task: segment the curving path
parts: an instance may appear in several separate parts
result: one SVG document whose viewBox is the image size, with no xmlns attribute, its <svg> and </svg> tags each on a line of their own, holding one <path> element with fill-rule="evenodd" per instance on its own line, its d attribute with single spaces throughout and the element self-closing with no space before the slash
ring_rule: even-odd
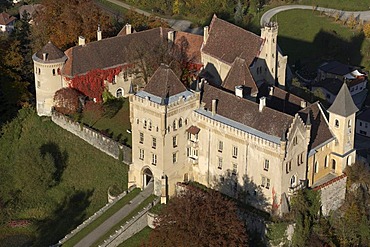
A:
<svg viewBox="0 0 370 247">
<path fill-rule="evenodd" d="M 340 15 L 340 19 L 344 20 L 346 19 L 353 14 L 359 20 L 366 21 L 370 21 L 370 11 L 344 11 L 335 9 L 319 7 L 316 7 L 304 5 L 283 5 L 285 6 L 280 6 L 267 11 L 262 16 L 260 21 L 260 25 L 264 27 L 264 24 L 268 23 L 274 15 L 283 11 L 296 9 L 313 10 L 319 11 L 324 13 L 329 16 L 334 16 L 338 11 Z"/>
</svg>

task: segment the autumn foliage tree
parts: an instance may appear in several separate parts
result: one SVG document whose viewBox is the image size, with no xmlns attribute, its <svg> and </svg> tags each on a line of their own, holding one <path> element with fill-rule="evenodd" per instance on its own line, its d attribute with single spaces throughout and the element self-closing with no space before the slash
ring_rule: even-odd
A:
<svg viewBox="0 0 370 247">
<path fill-rule="evenodd" d="M 80 108 L 80 103 L 79 98 L 82 94 L 77 91 L 76 89 L 70 88 L 62 88 L 55 93 L 54 98 L 54 106 L 57 111 L 64 114 L 73 114 L 77 112 Z"/>
<path fill-rule="evenodd" d="M 363 31 L 366 38 L 370 38 L 370 23 L 367 23 L 363 25 Z"/>
<path fill-rule="evenodd" d="M 184 246 L 194 246 L 198 247 L 205 246 L 247 246 L 247 235 L 242 221 L 238 218 L 236 205 L 233 201 L 226 199 L 223 195 L 216 191 L 211 190 L 205 191 L 191 187 L 189 187 L 186 191 L 180 194 L 170 200 L 168 205 L 161 211 L 155 223 L 156 227 L 151 236 L 149 242 L 149 246 L 171 247 L 175 246 L 179 247 Z"/>
<path fill-rule="evenodd" d="M 87 42 L 94 40 L 96 40 L 96 33 L 99 23 L 105 36 L 112 31 L 112 24 L 109 17 L 102 12 L 93 2 L 92 0 L 67 0 L 63 1 L 43 0 L 42 2 L 43 8 L 37 12 L 34 19 L 35 23 L 32 30 L 35 50 L 39 49 L 50 40 L 58 47 L 62 49 L 65 49 L 77 44 L 78 36 L 84 36 Z"/>
</svg>

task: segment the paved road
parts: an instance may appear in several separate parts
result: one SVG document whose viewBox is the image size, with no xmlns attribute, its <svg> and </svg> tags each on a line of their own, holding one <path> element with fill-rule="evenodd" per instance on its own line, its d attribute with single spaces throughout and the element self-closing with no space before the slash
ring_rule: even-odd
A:
<svg viewBox="0 0 370 247">
<path fill-rule="evenodd" d="M 370 19 L 370 11 L 345 11 L 333 9 L 329 8 L 317 7 L 302 5 L 283 5 L 285 6 L 280 6 L 267 11 L 262 16 L 260 21 L 260 25 L 262 26 L 266 23 L 270 22 L 271 18 L 276 14 L 283 11 L 296 9 L 317 10 L 315 11 L 325 12 L 326 15 L 333 16 L 337 13 L 339 12 L 340 16 L 340 19 L 344 20 L 346 19 L 353 14 L 358 20 L 369 21 Z"/>
<path fill-rule="evenodd" d="M 153 193 L 153 182 L 151 182 L 141 193 L 132 200 L 130 204 L 128 204 L 123 207 L 99 226 L 95 229 L 88 235 L 75 245 L 75 247 L 83 247 L 90 246 L 108 231 L 115 225 L 118 223 L 128 215 L 141 203 Z"/>
<path fill-rule="evenodd" d="M 190 28 L 192 23 L 193 22 L 191 22 L 187 20 L 180 20 L 163 18 L 159 17 L 161 19 L 168 23 L 172 28 L 179 31 L 183 31 L 198 34 L 202 34 L 204 29 L 200 28 Z M 140 9 L 135 8 L 132 6 L 122 2 L 118 0 L 106 0 L 108 1 L 119 6 L 127 9 L 131 9 L 138 13 L 142 14 L 146 16 L 150 16 L 154 14 Z"/>
</svg>

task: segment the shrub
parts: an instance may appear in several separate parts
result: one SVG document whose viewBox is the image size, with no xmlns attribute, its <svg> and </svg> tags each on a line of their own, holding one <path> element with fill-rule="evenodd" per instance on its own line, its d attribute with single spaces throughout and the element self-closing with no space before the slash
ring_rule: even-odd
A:
<svg viewBox="0 0 370 247">
<path fill-rule="evenodd" d="M 76 90 L 71 88 L 62 88 L 55 93 L 54 98 L 54 106 L 57 111 L 63 114 L 70 115 L 76 113 L 81 110 L 81 105 L 79 99 L 79 97 L 83 95 Z"/>
</svg>

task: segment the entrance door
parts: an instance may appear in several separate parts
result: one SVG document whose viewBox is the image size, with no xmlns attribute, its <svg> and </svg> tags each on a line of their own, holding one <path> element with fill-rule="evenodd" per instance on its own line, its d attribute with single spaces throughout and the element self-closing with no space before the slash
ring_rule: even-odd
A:
<svg viewBox="0 0 370 247">
<path fill-rule="evenodd" d="M 148 168 L 146 168 L 143 172 L 143 186 L 144 188 L 148 185 L 151 180 L 152 178 L 153 180 L 153 175 L 150 169 Z"/>
</svg>

